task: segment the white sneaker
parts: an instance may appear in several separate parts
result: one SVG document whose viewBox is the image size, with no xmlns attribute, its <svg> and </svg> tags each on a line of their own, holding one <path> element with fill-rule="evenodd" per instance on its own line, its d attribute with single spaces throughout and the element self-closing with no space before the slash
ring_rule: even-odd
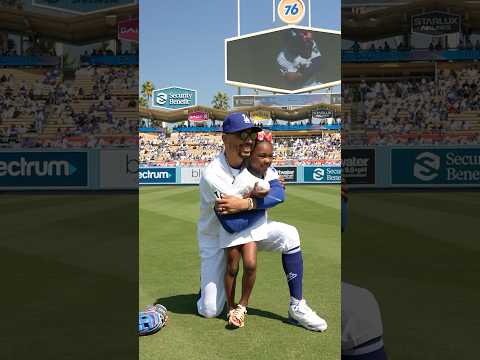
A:
<svg viewBox="0 0 480 360">
<path fill-rule="evenodd" d="M 309 308 L 304 299 L 295 304 L 290 304 L 288 312 L 289 316 L 288 321 L 292 323 L 303 327 L 309 330 L 322 332 L 326 330 L 328 326 L 326 321 L 320 317 L 310 308 Z"/>
</svg>

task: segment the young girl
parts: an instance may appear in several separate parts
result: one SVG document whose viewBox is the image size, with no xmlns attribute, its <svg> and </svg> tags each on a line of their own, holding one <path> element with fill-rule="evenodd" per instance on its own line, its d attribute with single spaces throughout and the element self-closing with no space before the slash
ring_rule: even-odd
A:
<svg viewBox="0 0 480 360">
<path fill-rule="evenodd" d="M 261 240 L 262 236 L 255 236 L 254 231 L 249 230 L 238 232 L 233 232 L 224 227 L 224 230 L 220 237 L 226 252 L 227 266 L 225 277 L 225 287 L 228 309 L 228 321 L 231 326 L 236 327 L 243 327 L 245 322 L 246 307 L 248 303 L 256 278 L 256 245 L 255 241 Z M 270 137 L 270 140 L 261 139 L 257 143 L 250 157 L 246 162 L 245 167 L 235 179 L 234 186 L 237 191 L 235 195 L 244 197 L 250 195 L 257 185 L 256 191 L 261 191 L 264 197 L 268 194 L 269 186 L 267 180 L 279 178 L 276 172 L 270 168 L 273 158 L 273 148 Z M 239 268 L 240 257 L 243 260 L 242 294 L 238 304 L 235 304 L 235 294 L 236 280 Z M 252 223 L 252 227 L 256 229 L 261 228 L 261 224 L 266 221 L 266 216 L 258 216 L 253 218 Z M 265 210 L 253 210 L 261 212 Z"/>
</svg>

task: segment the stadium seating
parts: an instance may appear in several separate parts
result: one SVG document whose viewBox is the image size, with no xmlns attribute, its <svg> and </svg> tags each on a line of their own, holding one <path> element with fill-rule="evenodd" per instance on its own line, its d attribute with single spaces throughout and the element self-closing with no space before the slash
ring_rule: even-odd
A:
<svg viewBox="0 0 480 360">
<path fill-rule="evenodd" d="M 140 166 L 169 165 L 195 165 L 200 166 L 205 165 L 221 152 L 223 147 L 220 133 L 205 132 L 201 133 L 174 133 L 168 138 L 164 133 L 140 133 Z M 302 136 L 297 135 L 287 136 L 274 136 L 274 164 L 295 165 L 325 163 L 325 162 L 339 164 L 341 156 L 340 154 L 341 136 L 339 132 L 324 132 L 323 134 Z"/>
<path fill-rule="evenodd" d="M 137 140 L 135 135 L 138 119 L 137 101 L 138 87 L 138 69 L 134 67 L 101 67 L 89 66 L 76 70 L 74 81 L 64 80 L 62 72 L 53 67 L 41 69 L 0 69 L 0 109 L 2 110 L 0 118 L 0 145 L 31 147 L 47 146 L 71 147 L 123 146 L 127 144 L 135 144 Z M 104 103 L 101 107 L 99 99 Z"/>
<path fill-rule="evenodd" d="M 439 71 L 437 82 L 432 78 L 413 78 L 408 81 L 386 81 L 363 82 L 359 84 L 345 84 L 342 88 L 344 101 L 343 106 L 344 114 L 351 126 L 350 131 L 362 129 L 368 135 L 369 143 L 373 145 L 413 143 L 430 143 L 432 139 L 431 133 L 437 133 L 434 137 L 436 143 L 450 143 L 455 140 L 464 142 L 475 141 L 476 135 L 480 130 L 480 89 L 478 85 L 480 78 L 480 73 L 477 65 L 469 65 L 456 68 L 445 66 Z"/>
</svg>

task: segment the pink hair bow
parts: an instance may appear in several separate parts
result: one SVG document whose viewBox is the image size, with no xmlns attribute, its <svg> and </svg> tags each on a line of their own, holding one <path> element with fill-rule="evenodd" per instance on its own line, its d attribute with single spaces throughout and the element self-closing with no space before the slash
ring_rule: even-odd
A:
<svg viewBox="0 0 480 360">
<path fill-rule="evenodd" d="M 272 143 L 273 141 L 273 137 L 271 132 L 267 133 L 263 131 L 257 133 L 257 141 L 266 141 Z"/>
</svg>

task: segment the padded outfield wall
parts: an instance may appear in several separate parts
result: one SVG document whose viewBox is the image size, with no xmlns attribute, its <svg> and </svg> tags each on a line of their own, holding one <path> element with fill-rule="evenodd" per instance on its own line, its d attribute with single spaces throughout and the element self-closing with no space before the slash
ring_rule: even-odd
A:
<svg viewBox="0 0 480 360">
<path fill-rule="evenodd" d="M 141 185 L 157 185 L 198 184 L 203 167 L 138 167 L 138 149 L 125 149 L 93 150 L 75 149 L 55 150 L 35 149 L 27 150 L 0 150 L 0 190 L 109 190 L 134 189 Z M 468 146 L 437 146 L 397 147 L 387 146 L 385 147 L 348 147 L 342 149 L 343 174 L 351 188 L 480 188 L 480 147 Z M 341 166 L 323 165 L 321 166 L 278 166 L 278 170 L 289 183 L 330 184 L 341 183 Z"/>
<path fill-rule="evenodd" d="M 419 146 L 413 147 L 386 146 L 382 147 L 342 147 L 342 161 L 344 176 L 351 188 L 476 188 L 480 187 L 480 148 L 472 146 Z"/>
</svg>

